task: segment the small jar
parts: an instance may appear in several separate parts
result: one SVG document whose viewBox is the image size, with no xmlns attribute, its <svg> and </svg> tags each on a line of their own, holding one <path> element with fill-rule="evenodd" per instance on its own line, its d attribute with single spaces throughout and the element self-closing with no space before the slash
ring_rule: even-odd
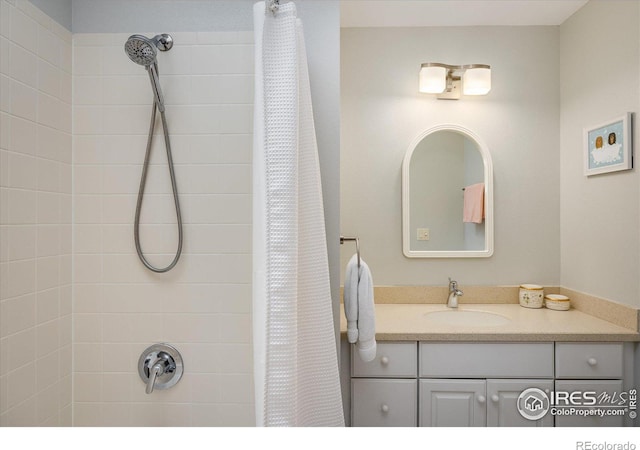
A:
<svg viewBox="0 0 640 450">
<path fill-rule="evenodd" d="M 519 294 L 519 302 L 521 306 L 529 308 L 542 308 L 544 300 L 544 290 L 542 286 L 531 284 L 524 284 L 520 285 Z"/>
<path fill-rule="evenodd" d="M 570 299 L 566 296 L 558 294 L 549 294 L 545 296 L 545 304 L 548 309 L 560 311 L 565 311 L 570 309 Z"/>
</svg>

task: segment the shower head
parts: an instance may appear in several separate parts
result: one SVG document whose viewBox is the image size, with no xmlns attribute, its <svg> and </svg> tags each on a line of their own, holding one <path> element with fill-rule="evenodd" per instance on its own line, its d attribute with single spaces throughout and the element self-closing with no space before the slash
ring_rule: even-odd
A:
<svg viewBox="0 0 640 450">
<path fill-rule="evenodd" d="M 170 50 L 173 45 L 173 40 L 171 36 L 167 34 L 160 34 L 151 39 L 141 35 L 133 35 L 129 37 L 125 44 L 125 51 L 130 59 L 136 63 L 147 67 L 156 62 L 157 49 L 164 51 Z"/>
<path fill-rule="evenodd" d="M 155 98 L 155 102 L 160 112 L 164 112 L 164 101 L 159 82 L 157 63 L 157 48 L 161 51 L 166 51 L 171 49 L 173 45 L 173 40 L 171 36 L 167 34 L 160 34 L 151 39 L 141 35 L 133 35 L 128 38 L 124 47 L 126 53 L 131 60 L 136 63 L 145 67 L 148 72 Z"/>
</svg>

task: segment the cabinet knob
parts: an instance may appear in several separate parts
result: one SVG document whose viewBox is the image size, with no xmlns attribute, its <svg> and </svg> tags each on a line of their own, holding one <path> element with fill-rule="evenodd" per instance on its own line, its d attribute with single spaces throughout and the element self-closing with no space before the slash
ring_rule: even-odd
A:
<svg viewBox="0 0 640 450">
<path fill-rule="evenodd" d="M 389 363 L 389 358 L 386 356 L 382 356 L 380 360 L 380 361 L 383 366 L 387 366 Z"/>
<path fill-rule="evenodd" d="M 478 402 L 482 404 L 484 404 L 486 401 L 486 397 L 482 395 L 479 395 L 477 398 Z"/>
<path fill-rule="evenodd" d="M 491 399 L 494 403 L 498 403 L 499 401 L 499 396 L 497 394 L 493 394 L 491 397 Z"/>
<path fill-rule="evenodd" d="M 597 361 L 596 358 L 590 357 L 589 359 L 588 357 L 587 363 L 592 367 L 597 365 Z"/>
<path fill-rule="evenodd" d="M 385 404 L 383 404 L 382 403 L 381 408 L 382 413 L 386 413 L 385 414 L 389 412 L 389 406 Z"/>
</svg>

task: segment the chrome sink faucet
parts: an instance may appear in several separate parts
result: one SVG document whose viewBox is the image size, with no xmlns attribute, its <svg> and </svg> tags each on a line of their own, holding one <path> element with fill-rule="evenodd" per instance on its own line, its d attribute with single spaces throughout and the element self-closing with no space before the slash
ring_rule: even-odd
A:
<svg viewBox="0 0 640 450">
<path fill-rule="evenodd" d="M 458 298 L 464 294 L 458 287 L 457 281 L 453 280 L 449 277 L 449 292 L 447 304 L 447 307 L 452 308 L 458 308 Z"/>
</svg>

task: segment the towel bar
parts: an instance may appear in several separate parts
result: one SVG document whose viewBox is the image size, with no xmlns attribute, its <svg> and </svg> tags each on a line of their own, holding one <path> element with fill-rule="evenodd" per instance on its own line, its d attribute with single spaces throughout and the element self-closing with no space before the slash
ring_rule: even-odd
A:
<svg viewBox="0 0 640 450">
<path fill-rule="evenodd" d="M 356 243 L 357 263 L 359 269 L 361 265 L 360 260 L 361 262 L 360 253 L 359 238 L 357 237 L 350 237 L 340 236 L 340 244 L 342 245 L 346 241 L 355 241 Z"/>
</svg>

